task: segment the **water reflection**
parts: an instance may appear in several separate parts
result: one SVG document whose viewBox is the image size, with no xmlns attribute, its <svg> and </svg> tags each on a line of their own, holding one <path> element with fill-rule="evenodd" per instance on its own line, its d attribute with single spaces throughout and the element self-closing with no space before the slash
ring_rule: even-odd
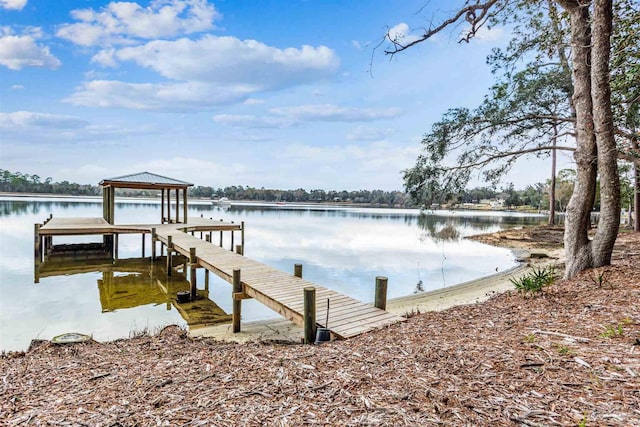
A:
<svg viewBox="0 0 640 427">
<path fill-rule="evenodd" d="M 100 304 L 102 313 L 106 313 L 148 305 L 156 306 L 163 305 L 167 310 L 176 309 L 189 327 L 198 327 L 231 322 L 231 316 L 227 314 L 213 300 L 209 299 L 209 288 L 207 283 L 204 289 L 198 289 L 196 300 L 186 303 L 177 303 L 177 292 L 190 291 L 190 283 L 185 272 L 186 259 L 180 256 L 173 257 L 175 268 L 171 276 L 167 275 L 165 264 L 167 259 L 161 256 L 152 263 L 150 258 L 127 259 L 114 261 L 105 257 L 101 258 L 85 259 L 52 256 L 40 266 L 40 277 L 68 276 L 90 272 L 99 272 L 100 276 L 97 280 Z"/>
<path fill-rule="evenodd" d="M 545 218 L 508 213 L 435 211 L 426 213 L 409 209 L 342 208 L 322 206 L 288 206 L 232 205 L 223 209 L 210 203 L 189 203 L 189 215 L 246 223 L 246 256 L 283 271 L 292 272 L 294 263 L 303 263 L 304 278 L 364 301 L 372 301 L 376 275 L 389 277 L 388 297 L 392 298 L 444 287 L 510 268 L 517 263 L 510 251 L 485 245 L 462 238 L 469 235 L 522 225 L 543 223 Z M 33 338 L 49 339 L 57 334 L 74 331 L 93 335 L 98 341 L 126 337 L 131 331 L 156 328 L 169 324 L 189 325 L 189 314 L 181 313 L 172 301 L 174 292 L 185 284 L 163 282 L 167 275 L 149 270 L 150 264 L 144 261 L 137 267 L 100 267 L 100 260 L 85 260 L 70 271 L 53 275 L 44 270 L 39 284 L 33 284 L 33 224 L 42 222 L 48 215 L 72 217 L 102 217 L 101 200 L 5 200 L 0 197 L 0 350 L 25 350 Z M 118 223 L 154 223 L 159 219 L 159 201 L 115 204 Z M 207 298 L 228 314 L 232 305 L 230 284 L 212 275 Z M 277 314 L 252 299 L 243 301 L 243 321 L 279 318 Z M 137 258 L 141 256 L 141 235 L 120 235 L 119 258 Z M 54 237 L 54 244 L 102 242 L 101 236 L 79 236 L 72 238 Z M 456 238 L 443 239 L 441 230 L 452 227 L 458 234 Z M 204 284 L 204 271 L 198 269 L 198 284 Z M 229 236 L 225 233 L 223 247 L 230 248 Z"/>
</svg>

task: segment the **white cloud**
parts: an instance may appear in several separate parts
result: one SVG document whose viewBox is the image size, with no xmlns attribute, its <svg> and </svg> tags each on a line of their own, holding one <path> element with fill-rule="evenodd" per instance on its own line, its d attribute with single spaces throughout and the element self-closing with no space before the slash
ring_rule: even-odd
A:
<svg viewBox="0 0 640 427">
<path fill-rule="evenodd" d="M 350 141 L 379 141 L 396 132 L 396 130 L 387 128 L 387 129 L 376 128 L 370 127 L 359 126 L 352 130 L 346 135 L 346 139 Z"/>
<path fill-rule="evenodd" d="M 246 128 L 281 128 L 288 127 L 295 124 L 291 121 L 283 118 L 270 116 L 240 115 L 223 114 L 213 116 L 213 120 L 217 123 L 232 126 Z"/>
<path fill-rule="evenodd" d="M 213 106 L 239 102 L 246 98 L 252 91 L 240 85 L 218 86 L 195 82 L 153 84 L 149 83 L 129 83 L 120 81 L 100 80 L 94 80 L 83 84 L 74 94 L 63 101 L 76 105 L 96 107 L 113 107 L 143 110 L 186 111 L 209 108 Z"/>
<path fill-rule="evenodd" d="M 100 51 L 92 57 L 90 62 L 99 64 L 105 67 L 111 67 L 115 68 L 118 64 L 115 58 L 115 49 L 105 49 Z"/>
<path fill-rule="evenodd" d="M 15 84 L 17 85 L 13 85 L 9 88 L 12 90 L 21 90 L 25 88 L 23 85 Z"/>
<path fill-rule="evenodd" d="M 243 41 L 232 37 L 216 37 L 207 35 L 196 41 L 184 38 L 173 41 L 155 41 L 139 46 L 120 49 L 105 49 L 97 53 L 91 60 L 106 66 L 116 66 L 118 61 L 131 61 L 143 67 L 152 69 L 162 76 L 177 82 L 137 84 L 118 81 L 94 80 L 85 84 L 66 100 L 79 105 L 161 110 L 190 110 L 244 101 L 254 94 L 312 82 L 334 75 L 339 65 L 339 60 L 332 50 L 323 46 L 280 49 L 252 40 Z M 261 101 L 254 100 L 246 102 L 256 103 Z"/>
<path fill-rule="evenodd" d="M 89 123 L 77 117 L 71 116 L 25 111 L 18 111 L 10 113 L 0 113 L 0 128 L 4 129 L 31 128 L 35 127 L 40 128 L 67 129 L 74 129 L 86 126 Z"/>
<path fill-rule="evenodd" d="M 503 28 L 498 27 L 494 27 L 490 28 L 486 26 L 482 26 L 476 33 L 474 38 L 479 41 L 485 43 L 495 43 L 503 38 L 505 34 Z"/>
<path fill-rule="evenodd" d="M 400 23 L 388 29 L 387 38 L 392 42 L 397 43 L 402 45 L 406 45 L 415 41 L 419 39 L 417 36 L 409 34 L 410 32 L 409 26 L 405 23 Z"/>
<path fill-rule="evenodd" d="M 346 107 L 328 104 L 318 104 L 316 105 L 307 105 L 275 108 L 268 110 L 272 115 L 244 115 L 222 114 L 212 117 L 215 122 L 231 126 L 249 128 L 284 128 L 294 126 L 304 122 L 349 122 L 370 121 L 393 118 L 399 115 L 401 110 L 394 108 L 366 108 Z M 369 138 L 363 137 L 366 131 L 363 127 L 352 139 L 372 140 L 381 138 L 373 138 L 373 132 L 370 127 L 368 131 Z M 374 133 L 378 135 L 384 135 L 384 131 L 379 129 Z"/>
<path fill-rule="evenodd" d="M 168 78 L 178 80 L 189 80 L 228 83 L 241 83 L 254 86 L 256 90 L 290 86 L 334 75 L 339 65 L 339 60 L 332 50 L 324 46 L 281 49 L 269 46 L 254 40 L 242 40 L 232 37 L 220 37 L 206 35 L 197 41 L 184 38 L 173 41 L 158 40 L 139 46 L 120 49 L 113 55 L 122 61 L 132 61 L 143 67 L 151 69 Z"/>
<path fill-rule="evenodd" d="M 291 107 L 283 107 L 271 109 L 270 112 L 278 115 L 285 116 L 296 121 L 327 121 L 346 122 L 369 121 L 393 118 L 401 114 L 401 110 L 397 108 L 366 108 L 346 107 L 330 104 L 311 104 Z"/>
<path fill-rule="evenodd" d="M 0 0 L 0 8 L 12 10 L 20 10 L 24 8 L 27 3 L 27 0 Z"/>
<path fill-rule="evenodd" d="M 256 105 L 263 104 L 265 101 L 261 99 L 253 98 L 249 98 L 243 102 L 243 104 L 248 105 Z"/>
<path fill-rule="evenodd" d="M 334 189 L 341 185 L 336 183 L 336 176 L 342 177 L 342 182 L 347 183 L 349 188 L 381 188 L 394 189 L 401 188 L 401 176 L 400 171 L 412 166 L 420 150 L 415 144 L 403 145 L 386 142 L 375 142 L 363 145 L 344 145 L 314 146 L 302 144 L 291 144 L 281 151 L 278 163 L 281 168 L 293 168 L 285 171 L 290 176 L 305 177 L 306 181 L 299 184 L 308 187 L 327 188 L 327 182 L 331 182 Z M 313 174 L 303 173 L 302 167 L 307 171 L 313 171 Z"/>
<path fill-rule="evenodd" d="M 81 22 L 62 25 L 57 32 L 57 36 L 83 46 L 107 46 L 121 44 L 130 44 L 133 40 L 138 40 L 175 37 L 180 34 L 187 34 L 200 32 L 214 28 L 213 21 L 221 16 L 216 10 L 214 6 L 205 0 L 153 0 L 148 7 L 143 7 L 136 3 L 130 2 L 111 2 L 105 7 L 97 11 L 93 9 L 79 9 L 71 12 L 72 17 Z"/>
<path fill-rule="evenodd" d="M 11 29 L 7 27 L 2 27 L 0 33 L 0 64 L 17 71 L 25 67 L 42 67 L 52 69 L 56 69 L 62 64 L 57 58 L 50 53 L 49 47 L 40 45 L 35 41 L 41 37 L 39 28 L 31 28 L 25 34 L 19 35 L 14 35 Z"/>
</svg>

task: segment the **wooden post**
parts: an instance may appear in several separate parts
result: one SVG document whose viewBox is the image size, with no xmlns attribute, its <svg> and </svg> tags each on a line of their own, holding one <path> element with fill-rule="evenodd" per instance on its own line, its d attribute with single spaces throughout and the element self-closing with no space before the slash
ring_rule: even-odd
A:
<svg viewBox="0 0 640 427">
<path fill-rule="evenodd" d="M 241 269 L 233 269 L 233 305 L 232 316 L 233 332 L 235 333 L 240 332 L 241 328 L 240 324 L 241 312 L 242 299 L 235 296 L 242 293 L 241 272 Z"/>
<path fill-rule="evenodd" d="M 155 261 L 156 255 L 156 238 L 157 240 L 156 233 L 156 229 L 154 226 L 151 230 L 151 243 L 152 253 L 151 258 L 152 256 L 152 261 Z"/>
<path fill-rule="evenodd" d="M 118 253 L 119 239 L 119 235 L 120 234 L 116 233 L 114 235 L 114 251 L 113 249 L 114 256 L 113 258 L 116 262 L 118 259 Z"/>
<path fill-rule="evenodd" d="M 311 344 L 315 342 L 316 330 L 316 291 L 314 287 L 304 287 L 304 310 L 303 314 L 304 324 L 304 344 Z"/>
<path fill-rule="evenodd" d="M 108 222 L 107 210 L 108 204 L 107 191 L 108 191 L 106 187 L 103 186 L 102 188 L 103 196 L 103 219 Z"/>
<path fill-rule="evenodd" d="M 244 221 L 241 221 L 241 243 L 242 251 L 241 255 L 244 255 L 245 239 L 245 225 Z"/>
<path fill-rule="evenodd" d="M 218 232 L 220 233 L 219 245 L 222 249 L 223 245 L 223 231 Z"/>
<path fill-rule="evenodd" d="M 171 199 L 170 193 L 170 189 L 168 189 L 166 190 L 167 194 L 167 222 L 170 223 L 171 223 L 171 208 L 170 197 Z"/>
<path fill-rule="evenodd" d="M 170 234 L 167 238 L 167 252 L 166 263 L 167 275 L 170 276 L 172 275 L 172 237 Z"/>
<path fill-rule="evenodd" d="M 196 280 L 197 274 L 196 270 L 197 266 L 196 249 L 197 248 L 193 247 L 190 250 L 190 274 L 191 296 L 191 301 L 194 301 L 196 299 L 197 291 L 197 285 Z"/>
<path fill-rule="evenodd" d="M 210 243 L 211 241 L 211 235 L 209 234 L 207 235 L 205 235 L 205 241 Z"/>
<path fill-rule="evenodd" d="M 208 293 L 209 289 L 209 273 L 210 273 L 208 269 L 205 269 L 205 289 Z"/>
<path fill-rule="evenodd" d="M 230 250 L 233 251 L 234 247 L 234 232 L 235 231 L 231 230 L 231 239 Z"/>
<path fill-rule="evenodd" d="M 145 236 L 146 238 L 144 231 L 142 234 L 142 258 L 146 257 L 145 256 Z"/>
<path fill-rule="evenodd" d="M 177 189 L 175 190 L 176 202 L 176 223 L 180 223 L 180 219 L 179 206 L 180 202 L 179 193 L 179 189 Z"/>
<path fill-rule="evenodd" d="M 114 223 L 115 225 L 115 189 L 114 187 L 110 187 L 110 206 L 109 223 L 113 225 Z"/>
<path fill-rule="evenodd" d="M 374 303 L 375 307 L 382 310 L 386 310 L 387 288 L 388 278 L 383 276 L 376 276 L 375 298 Z"/>
<path fill-rule="evenodd" d="M 165 205 L 165 192 L 164 188 L 162 189 L 161 190 L 161 223 L 164 223 L 165 221 L 164 211 Z"/>
<path fill-rule="evenodd" d="M 237 245 L 236 244 L 235 249 L 236 254 L 242 255 L 242 249 L 241 245 Z"/>
<path fill-rule="evenodd" d="M 34 224 L 34 260 L 36 265 L 40 265 L 42 257 L 41 246 L 41 241 L 40 230 L 41 224 Z"/>
<path fill-rule="evenodd" d="M 302 278 L 302 264 L 294 264 L 294 276 L 301 278 Z"/>
<path fill-rule="evenodd" d="M 188 222 L 188 212 L 187 193 L 187 188 L 184 188 L 183 191 L 183 202 L 184 216 L 183 214 L 184 219 L 184 223 L 187 224 Z"/>
</svg>

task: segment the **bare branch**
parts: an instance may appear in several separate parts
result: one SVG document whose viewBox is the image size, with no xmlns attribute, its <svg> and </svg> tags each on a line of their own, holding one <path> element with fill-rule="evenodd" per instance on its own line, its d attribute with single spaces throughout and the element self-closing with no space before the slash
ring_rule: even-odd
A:
<svg viewBox="0 0 640 427">
<path fill-rule="evenodd" d="M 484 3 L 477 3 L 468 5 L 462 8 L 451 18 L 446 20 L 438 26 L 425 32 L 421 37 L 406 44 L 395 38 L 392 39 L 388 31 L 386 37 L 393 45 L 393 50 L 385 50 L 385 54 L 390 55 L 394 55 L 426 40 L 443 30 L 447 27 L 459 21 L 462 17 L 472 26 L 468 34 L 460 40 L 468 42 L 482 26 L 490 16 L 489 11 L 499 0 L 489 0 Z"/>
<path fill-rule="evenodd" d="M 575 147 L 557 146 L 542 146 L 527 149 L 505 152 L 498 152 L 497 154 L 486 157 L 486 158 L 474 163 L 463 164 L 461 165 L 441 169 L 443 170 L 450 171 L 476 168 L 484 166 L 496 160 L 507 157 L 517 157 L 535 152 L 554 150 L 571 151 L 575 151 Z"/>
</svg>

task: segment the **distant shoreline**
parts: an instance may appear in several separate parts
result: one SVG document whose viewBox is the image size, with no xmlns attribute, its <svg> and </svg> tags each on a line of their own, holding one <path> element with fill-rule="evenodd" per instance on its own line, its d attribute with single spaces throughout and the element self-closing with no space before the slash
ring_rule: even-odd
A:
<svg viewBox="0 0 640 427">
<path fill-rule="evenodd" d="M 393 206 L 376 204 L 328 201 L 324 202 L 311 201 L 291 202 L 256 200 L 229 200 L 229 204 L 234 205 L 255 205 L 278 206 L 286 207 L 289 206 L 317 206 L 353 208 L 394 209 L 407 209 L 420 210 L 420 207 L 409 207 Z M 102 201 L 102 196 L 86 195 L 78 195 L 37 193 L 0 192 L 0 197 L 33 198 L 43 198 L 66 199 L 70 200 L 77 199 L 89 199 L 98 201 Z M 443 207 L 435 210 L 444 210 L 464 212 L 466 211 L 477 212 L 510 212 L 522 214 L 539 215 L 544 215 L 544 213 L 521 210 L 493 209 L 465 207 L 463 208 L 458 207 L 453 209 Z M 160 202 L 161 198 L 145 197 L 116 196 L 116 201 L 131 201 Z M 202 205 L 209 204 L 216 205 L 215 200 L 204 198 L 189 198 L 189 204 Z M 427 211 L 431 211 L 434 209 L 428 209 Z"/>
</svg>

